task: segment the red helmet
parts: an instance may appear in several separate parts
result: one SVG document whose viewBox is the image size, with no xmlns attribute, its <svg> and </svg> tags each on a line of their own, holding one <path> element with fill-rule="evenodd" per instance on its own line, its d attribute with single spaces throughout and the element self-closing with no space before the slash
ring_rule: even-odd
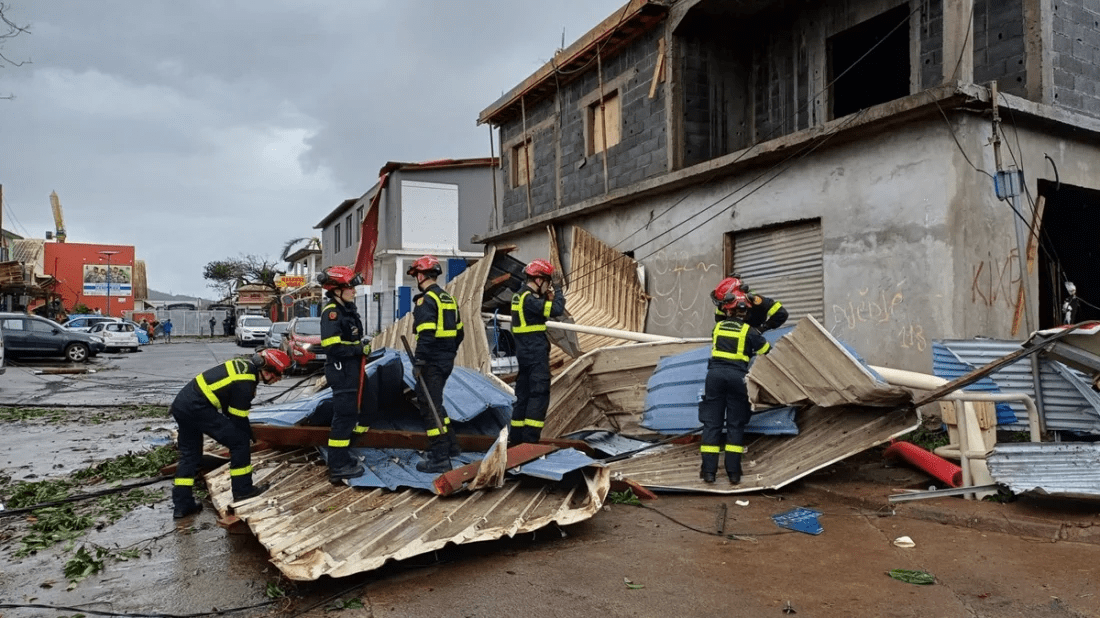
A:
<svg viewBox="0 0 1100 618">
<path fill-rule="evenodd" d="M 362 279 L 352 268 L 345 266 L 332 266 L 321 272 L 316 278 L 325 290 L 333 290 L 341 288 L 352 288 L 362 284 Z"/>
<path fill-rule="evenodd" d="M 431 277 L 438 277 L 442 272 L 440 262 L 434 257 L 430 255 L 425 255 L 413 262 L 406 274 L 414 276 L 419 272 Z"/>
<path fill-rule="evenodd" d="M 292 364 L 290 357 L 283 351 L 269 348 L 260 350 L 252 357 L 252 361 L 255 366 L 260 369 L 269 371 L 280 376 L 289 370 Z"/>
<path fill-rule="evenodd" d="M 747 313 L 750 308 L 750 302 L 747 296 L 742 291 L 736 291 L 732 293 L 731 298 L 722 302 L 718 307 L 724 311 L 733 311 L 733 313 Z"/>
<path fill-rule="evenodd" d="M 727 277 L 720 282 L 711 294 L 711 298 L 715 305 L 721 308 L 724 303 L 731 301 L 735 293 L 741 293 L 743 284 L 741 280 L 735 277 Z"/>
<path fill-rule="evenodd" d="M 524 269 L 524 273 L 531 277 L 543 277 L 550 278 L 554 272 L 554 268 L 552 264 L 546 260 L 540 259 L 534 259 Z"/>
</svg>

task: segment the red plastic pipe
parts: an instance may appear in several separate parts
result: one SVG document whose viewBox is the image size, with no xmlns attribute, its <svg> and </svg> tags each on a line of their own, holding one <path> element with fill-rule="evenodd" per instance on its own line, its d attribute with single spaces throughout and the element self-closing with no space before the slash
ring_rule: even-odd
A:
<svg viewBox="0 0 1100 618">
<path fill-rule="evenodd" d="M 957 465 L 935 454 L 909 442 L 896 441 L 884 451 L 884 457 L 891 459 L 900 459 L 918 468 L 951 487 L 959 487 L 962 483 L 962 469 Z"/>
</svg>

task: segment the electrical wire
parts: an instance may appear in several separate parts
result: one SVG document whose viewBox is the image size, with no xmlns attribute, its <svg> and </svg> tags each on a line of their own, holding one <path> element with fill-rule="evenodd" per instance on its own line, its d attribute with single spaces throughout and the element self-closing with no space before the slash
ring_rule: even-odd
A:
<svg viewBox="0 0 1100 618">
<path fill-rule="evenodd" d="M 0 609 L 19 609 L 23 608 L 46 609 L 58 611 L 75 612 L 79 614 L 89 614 L 101 616 L 107 616 L 131 618 L 198 618 L 208 616 L 219 616 L 268 606 L 280 602 L 276 600 L 271 600 L 257 604 L 207 612 L 184 614 L 152 613 L 130 613 L 111 611 L 104 611 L 89 609 L 85 607 L 41 604 L 26 604 L 0 603 Z"/>
<path fill-rule="evenodd" d="M 721 533 L 700 529 L 683 522 L 657 509 L 648 505 L 639 503 L 633 506 L 638 506 L 655 513 L 687 529 L 707 535 L 725 538 L 732 540 L 740 540 L 755 537 L 780 535 L 793 533 L 794 531 L 788 530 L 760 533 Z"/>
<path fill-rule="evenodd" d="M 23 508 L 0 511 L 1 518 L 32 512 L 36 510 L 90 499 L 127 491 L 132 489 L 174 479 L 171 475 L 161 475 L 161 476 L 149 478 L 138 482 L 88 493 L 84 493 L 53 501 L 41 503 Z"/>
</svg>

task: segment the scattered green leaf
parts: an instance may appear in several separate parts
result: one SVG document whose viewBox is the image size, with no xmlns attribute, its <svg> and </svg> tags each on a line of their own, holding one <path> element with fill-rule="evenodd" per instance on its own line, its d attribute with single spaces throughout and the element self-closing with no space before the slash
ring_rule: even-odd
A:
<svg viewBox="0 0 1100 618">
<path fill-rule="evenodd" d="M 897 440 L 910 442 L 929 451 L 933 451 L 937 448 L 948 445 L 949 439 L 947 431 L 939 429 L 931 429 L 921 426 L 915 430 L 904 435 Z"/>
<path fill-rule="evenodd" d="M 73 589 L 81 581 L 91 575 L 103 571 L 106 559 L 109 555 L 109 551 L 104 548 L 93 546 L 94 557 L 83 544 L 64 566 L 64 574 L 70 583 L 68 589 Z"/>
<path fill-rule="evenodd" d="M 921 571 L 902 569 L 894 569 L 886 573 L 891 577 L 902 582 L 919 585 L 930 585 L 935 583 L 935 577 L 931 574 L 925 571 Z"/>
<path fill-rule="evenodd" d="M 336 611 L 341 611 L 349 609 L 361 609 L 365 606 L 359 598 L 353 598 L 345 600 L 338 599 L 324 609 L 325 612 Z"/>
<path fill-rule="evenodd" d="M 278 585 L 278 582 L 267 582 L 265 593 L 268 598 L 273 599 L 281 598 L 286 596 L 286 592 Z"/>
<path fill-rule="evenodd" d="M 612 504 L 617 504 L 640 505 L 641 501 L 629 488 L 621 492 L 609 492 L 608 501 Z"/>
<path fill-rule="evenodd" d="M 135 478 L 145 478 L 159 476 L 160 469 L 177 460 L 178 454 L 174 445 L 163 445 L 144 452 L 130 452 L 126 454 L 101 463 L 97 465 L 74 473 L 72 478 L 76 480 L 89 480 L 94 479 L 109 482 Z"/>
<path fill-rule="evenodd" d="M 624 577 L 624 583 L 628 589 L 643 589 L 645 586 L 641 584 L 634 583 L 628 578 Z"/>
</svg>

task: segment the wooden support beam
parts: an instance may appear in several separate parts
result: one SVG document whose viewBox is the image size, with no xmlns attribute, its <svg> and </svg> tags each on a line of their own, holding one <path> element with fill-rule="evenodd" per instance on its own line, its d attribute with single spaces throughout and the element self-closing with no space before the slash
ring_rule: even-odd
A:
<svg viewBox="0 0 1100 618">
<path fill-rule="evenodd" d="M 648 98 L 652 99 L 656 97 L 657 86 L 659 82 L 663 81 L 665 54 L 665 40 L 662 36 L 658 41 L 657 57 L 651 82 L 651 86 L 649 91 Z"/>
<path fill-rule="evenodd" d="M 279 426 L 260 424 L 252 424 L 253 436 L 273 447 L 327 446 L 330 431 L 330 427 Z M 426 434 L 421 431 L 416 432 L 373 429 L 365 433 L 353 436 L 351 446 L 359 448 L 398 448 L 418 450 L 425 450 L 429 447 Z M 496 435 L 457 434 L 460 448 L 468 452 L 487 452 L 496 439 Z M 573 448 L 592 456 L 595 451 L 586 443 L 579 440 L 544 438 L 539 442 L 559 448 Z"/>
<path fill-rule="evenodd" d="M 468 482 L 474 479 L 477 475 L 481 465 L 481 461 L 477 461 L 439 475 L 433 482 L 437 494 L 443 496 L 450 495 L 458 491 Z M 544 444 L 522 444 L 508 449 L 506 469 L 511 469 L 537 459 L 559 449 L 555 446 Z"/>
</svg>

